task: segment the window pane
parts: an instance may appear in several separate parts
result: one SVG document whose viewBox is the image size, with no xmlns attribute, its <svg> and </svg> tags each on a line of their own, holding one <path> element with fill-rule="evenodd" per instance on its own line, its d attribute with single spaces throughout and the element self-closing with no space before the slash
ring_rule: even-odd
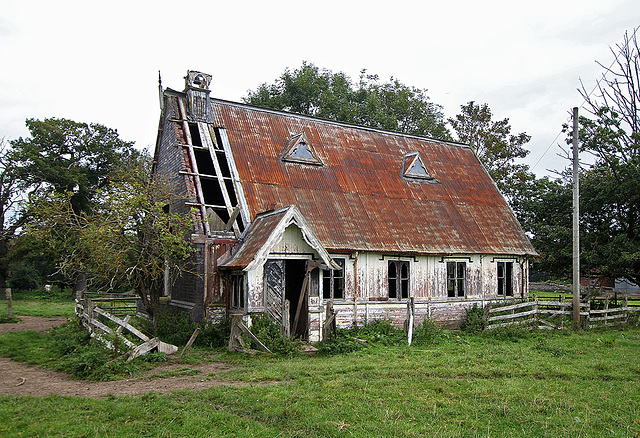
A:
<svg viewBox="0 0 640 438">
<path fill-rule="evenodd" d="M 408 279 L 404 279 L 402 280 L 401 281 L 401 294 L 402 294 L 401 298 L 405 299 L 409 297 L 409 283 Z"/>
<path fill-rule="evenodd" d="M 450 278 L 455 278 L 455 274 L 456 270 L 455 268 L 456 264 L 455 262 L 447 262 L 447 277 Z"/>
<path fill-rule="evenodd" d="M 344 297 L 344 279 L 340 278 L 336 278 L 335 280 L 334 278 L 334 298 L 337 299 L 343 299 Z"/>
<path fill-rule="evenodd" d="M 457 289 L 458 295 L 460 297 L 464 296 L 464 279 L 458 279 L 457 282 L 458 280 L 457 286 L 458 284 L 458 291 Z"/>
<path fill-rule="evenodd" d="M 389 298 L 397 298 L 397 284 L 395 279 L 390 279 L 389 282 Z"/>
<path fill-rule="evenodd" d="M 401 278 L 404 279 L 408 279 L 409 277 L 409 266 L 408 262 L 401 262 Z"/>
<path fill-rule="evenodd" d="M 451 279 L 450 278 L 447 282 L 448 297 L 455 297 L 455 280 Z"/>
<path fill-rule="evenodd" d="M 330 277 L 326 276 L 323 275 L 323 299 L 331 299 L 331 284 Z"/>
<path fill-rule="evenodd" d="M 389 262 L 388 271 L 388 273 L 389 279 L 393 279 L 397 278 L 397 269 L 396 262 Z"/>
<path fill-rule="evenodd" d="M 457 265 L 457 277 L 458 279 L 462 279 L 465 278 L 465 274 L 466 264 L 463 262 L 458 262 Z"/>
</svg>

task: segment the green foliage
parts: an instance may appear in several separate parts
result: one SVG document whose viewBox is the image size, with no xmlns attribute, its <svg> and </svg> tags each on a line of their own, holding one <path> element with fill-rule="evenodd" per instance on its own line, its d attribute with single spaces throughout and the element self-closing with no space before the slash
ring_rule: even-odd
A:
<svg viewBox="0 0 640 438">
<path fill-rule="evenodd" d="M 119 138 L 117 131 L 95 123 L 89 124 L 76 122 L 66 119 L 49 118 L 43 120 L 27 119 L 26 124 L 31 136 L 11 141 L 13 158 L 17 173 L 25 186 L 48 190 L 52 189 L 59 193 L 72 192 L 71 201 L 74 212 L 86 211 L 90 206 L 98 189 L 106 186 L 114 170 L 130 156 L 136 153 L 132 142 L 126 142 Z"/>
<path fill-rule="evenodd" d="M 480 160 L 486 167 L 489 173 L 503 194 L 510 198 L 517 195 L 519 183 L 534 178 L 526 165 L 517 163 L 516 160 L 524 158 L 530 153 L 524 146 L 532 138 L 525 133 L 511 134 L 511 128 L 508 118 L 496 121 L 492 120 L 493 116 L 491 110 L 487 104 L 479 104 L 471 101 L 461 107 L 461 113 L 454 118 L 447 119 L 456 133 L 459 141 L 470 145 Z"/>
<path fill-rule="evenodd" d="M 483 318 L 484 314 L 484 309 L 475 303 L 474 303 L 472 307 L 466 309 L 466 317 L 461 326 L 461 330 L 466 333 L 481 333 L 484 329 L 485 323 Z"/>
<path fill-rule="evenodd" d="M 163 341 L 178 346 L 185 345 L 197 327 L 197 324 L 190 321 L 190 317 L 188 312 L 181 311 L 170 307 L 166 307 L 157 314 L 157 321 L 154 335 Z"/>
<path fill-rule="evenodd" d="M 9 287 L 17 291 L 22 291 L 36 289 L 43 285 L 38 271 L 31 265 L 23 263 L 19 263 L 12 266 L 11 271 L 11 275 L 7 282 Z"/>
<path fill-rule="evenodd" d="M 365 344 L 363 342 L 359 341 L 352 336 L 353 335 L 352 330 L 346 329 L 338 329 L 337 335 L 329 339 L 317 343 L 316 346 L 321 354 L 330 355 L 334 355 L 351 353 L 365 348 Z"/>
<path fill-rule="evenodd" d="M 210 323 L 201 325 L 201 330 L 199 335 L 195 341 L 195 345 L 210 348 L 223 348 L 228 346 L 231 331 L 230 320 L 226 318 L 218 322 L 212 324 Z"/>
<path fill-rule="evenodd" d="M 354 352 L 369 347 L 376 346 L 407 345 L 407 336 L 403 330 L 398 328 L 389 319 L 376 319 L 368 322 L 360 327 L 352 327 L 344 329 L 338 329 L 338 333 L 336 337 L 321 342 L 317 344 L 319 351 L 324 354 L 340 354 Z"/>
<path fill-rule="evenodd" d="M 581 255 L 581 271 L 610 278 L 624 277 L 640 285 L 640 95 L 637 88 L 640 78 L 640 47 L 637 40 L 637 27 L 631 36 L 625 33 L 624 43 L 612 49 L 616 61 L 604 70 L 603 78 L 598 84 L 598 93 L 589 92 L 583 88 L 581 93 L 585 100 L 585 112 L 579 118 L 579 131 L 580 149 L 595 158 L 595 163 L 580 173 Z M 567 142 L 573 144 L 572 130 L 565 126 L 568 135 Z"/>
<path fill-rule="evenodd" d="M 69 301 L 73 299 L 73 289 L 66 287 L 61 287 L 57 285 L 52 285 L 50 290 L 48 291 L 42 287 L 26 290 L 19 290 L 13 294 L 13 297 L 18 300 L 40 300 L 44 302 L 51 301 Z"/>
<path fill-rule="evenodd" d="M 412 345 L 421 345 L 438 344 L 451 338 L 452 332 L 449 330 L 438 327 L 434 320 L 426 318 L 422 323 L 416 326 L 413 337 Z"/>
<path fill-rule="evenodd" d="M 162 310 L 158 315 L 157 325 L 155 331 L 149 323 L 147 330 L 165 342 L 178 346 L 181 346 L 186 344 L 196 328 L 200 327 L 200 332 L 193 345 L 209 348 L 222 348 L 228 346 L 231 329 L 229 320 L 225 319 L 217 323 L 210 323 L 206 322 L 198 323 L 191 322 L 188 313 L 169 307 Z"/>
<path fill-rule="evenodd" d="M 287 68 L 274 84 L 263 84 L 255 91 L 250 92 L 244 101 L 253 105 L 261 106 L 333 120 L 381 129 L 438 138 L 446 140 L 451 139 L 444 120 L 441 107 L 431 102 L 423 90 L 402 84 L 398 79 L 391 77 L 388 83 L 380 83 L 377 75 L 367 74 L 366 70 L 362 70 L 359 81 L 355 86 L 350 78 L 344 72 L 334 73 L 326 69 L 321 69 L 310 63 L 303 62 L 301 67 L 292 72 Z"/>
<path fill-rule="evenodd" d="M 7 323 L 17 323 L 21 321 L 21 319 L 15 316 L 11 316 L 11 317 L 2 315 L 4 316 L 0 316 L 0 324 Z"/>
<path fill-rule="evenodd" d="M 256 314 L 251 316 L 251 331 L 256 337 L 262 343 L 273 353 L 279 356 L 292 357 L 300 354 L 301 351 L 302 341 L 296 338 L 287 338 L 281 335 L 280 328 L 272 319 L 265 315 L 261 314 Z"/>
</svg>

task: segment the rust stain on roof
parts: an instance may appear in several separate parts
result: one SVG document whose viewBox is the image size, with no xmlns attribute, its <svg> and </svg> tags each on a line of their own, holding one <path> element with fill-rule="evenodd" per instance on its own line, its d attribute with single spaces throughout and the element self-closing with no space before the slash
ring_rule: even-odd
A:
<svg viewBox="0 0 640 438">
<path fill-rule="evenodd" d="M 252 219 L 262 212 L 296 204 L 324 246 L 330 250 L 356 250 L 392 253 L 439 254 L 473 253 L 535 255 L 535 251 L 506 203 L 470 148 L 458 144 L 358 127 L 212 99 L 211 104 L 216 126 L 225 127 Z M 280 157 L 291 136 L 303 133 L 324 165 L 318 166 L 281 161 Z M 409 153 L 419 153 L 425 167 L 435 181 L 403 179 L 403 157 Z"/>
</svg>

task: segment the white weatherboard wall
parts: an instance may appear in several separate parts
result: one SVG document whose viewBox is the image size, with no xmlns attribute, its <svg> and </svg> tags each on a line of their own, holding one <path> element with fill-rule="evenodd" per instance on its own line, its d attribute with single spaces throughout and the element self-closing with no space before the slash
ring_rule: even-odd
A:
<svg viewBox="0 0 640 438">
<path fill-rule="evenodd" d="M 511 256 L 500 257 L 495 255 L 419 256 L 401 256 L 370 252 L 348 253 L 331 253 L 332 258 L 343 258 L 345 262 L 345 299 L 333 301 L 339 327 L 352 326 L 355 320 L 360 325 L 375 319 L 390 319 L 400 326 L 407 318 L 407 300 L 388 299 L 388 261 L 393 260 L 408 261 L 410 270 L 410 296 L 414 298 L 417 324 L 430 317 L 442 325 L 454 325 L 464 318 L 466 309 L 474 303 L 483 305 L 488 301 L 504 298 L 497 295 L 497 261 L 513 262 L 513 296 L 517 298 L 528 295 L 528 262 L 524 259 Z M 298 226 L 290 225 L 270 252 L 269 259 L 310 259 L 315 252 L 304 239 Z M 264 271 L 262 265 L 247 272 L 248 300 L 248 313 L 264 311 Z M 451 298 L 447 297 L 447 261 L 464 261 L 466 265 L 466 289 L 464 298 Z M 321 340 L 321 328 L 325 318 L 327 300 L 322 299 L 323 282 L 319 281 L 319 296 L 309 296 L 310 338 L 312 342 Z"/>
</svg>

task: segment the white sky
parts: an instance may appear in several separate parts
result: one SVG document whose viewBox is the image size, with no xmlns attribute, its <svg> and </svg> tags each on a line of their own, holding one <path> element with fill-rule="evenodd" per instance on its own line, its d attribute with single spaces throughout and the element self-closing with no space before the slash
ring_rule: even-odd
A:
<svg viewBox="0 0 640 438">
<path fill-rule="evenodd" d="M 157 77 L 160 69 L 164 87 L 182 90 L 187 69 L 213 74 L 212 96 L 237 101 L 264 82 L 271 83 L 288 67 L 294 70 L 305 60 L 335 72 L 343 71 L 356 82 L 363 67 L 387 81 L 392 75 L 405 84 L 425 89 L 433 102 L 442 105 L 446 117 L 454 117 L 469 100 L 489 104 L 495 119 L 509 118 L 514 132 L 531 134 L 529 164 L 534 165 L 549 150 L 534 170 L 541 176 L 548 169 L 561 169 L 567 163 L 557 156 L 563 135 L 554 141 L 572 108 L 583 103 L 577 91 L 580 77 L 590 90 L 603 72 L 595 61 L 608 65 L 614 60 L 610 48 L 621 42 L 624 34 L 640 24 L 640 0 L 539 0 L 535 2 L 511 0 L 383 1 L 209 1 L 190 2 L 170 1 L 60 1 L 0 0 L 0 138 L 11 139 L 29 135 L 23 122 L 28 118 L 56 117 L 103 124 L 118 130 L 122 139 L 135 141 L 138 147 L 154 146 L 159 115 Z"/>
</svg>

